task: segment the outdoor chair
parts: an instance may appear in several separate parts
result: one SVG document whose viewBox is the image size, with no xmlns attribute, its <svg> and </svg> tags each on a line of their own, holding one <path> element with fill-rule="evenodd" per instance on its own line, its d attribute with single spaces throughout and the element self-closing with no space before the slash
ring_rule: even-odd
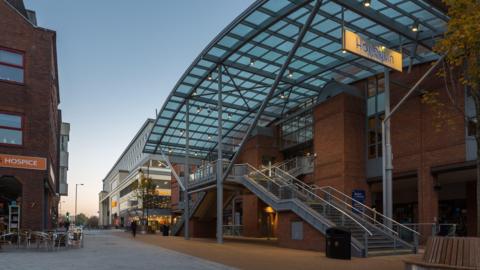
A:
<svg viewBox="0 0 480 270">
<path fill-rule="evenodd" d="M 57 250 L 61 247 L 69 248 L 68 247 L 68 232 L 59 232 L 61 233 L 56 233 L 54 239 L 54 244 L 57 249 Z"/>
<path fill-rule="evenodd" d="M 26 247 L 24 248 L 29 248 L 31 244 L 31 240 L 32 234 L 31 230 L 24 230 L 20 233 L 19 238 L 19 245 L 23 243 L 23 245 Z"/>
<path fill-rule="evenodd" d="M 54 247 L 53 233 L 47 233 L 36 231 L 37 232 L 32 232 L 32 236 L 31 240 L 35 240 L 35 242 L 37 246 L 37 248 L 40 248 L 42 246 L 48 250 L 50 250 Z"/>
<path fill-rule="evenodd" d="M 11 244 L 11 235 L 12 235 L 11 233 L 3 232 L 1 233 L 0 234 L 0 247 L 1 249 L 3 244 L 4 245 Z"/>
</svg>

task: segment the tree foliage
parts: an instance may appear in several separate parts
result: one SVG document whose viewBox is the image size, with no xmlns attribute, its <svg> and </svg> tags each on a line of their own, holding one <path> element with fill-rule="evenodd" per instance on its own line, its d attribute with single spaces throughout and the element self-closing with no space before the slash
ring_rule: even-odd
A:
<svg viewBox="0 0 480 270">
<path fill-rule="evenodd" d="M 480 83 L 480 2 L 476 0 L 443 0 L 448 8 L 448 14 L 451 18 L 448 25 L 445 37 L 436 44 L 435 49 L 438 52 L 446 55 L 447 62 L 453 67 L 457 67 L 462 69 L 463 73 L 460 77 L 460 82 L 469 87 L 472 91 L 477 93 L 471 93 L 478 95 L 478 90 Z"/>
<path fill-rule="evenodd" d="M 99 218 L 96 216 L 90 216 L 86 222 L 85 226 L 86 225 L 89 228 L 97 228 L 99 223 Z"/>
<path fill-rule="evenodd" d="M 83 213 L 81 213 L 76 216 L 75 221 L 76 225 L 85 225 L 88 219 L 88 217 Z"/>
<path fill-rule="evenodd" d="M 448 14 L 450 18 L 444 38 L 436 44 L 435 49 L 438 53 L 445 55 L 446 62 L 450 67 L 449 72 L 453 69 L 460 71 L 459 82 L 467 88 L 475 104 L 475 110 L 476 116 L 473 120 L 476 124 L 475 138 L 477 143 L 477 188 L 476 192 L 477 200 L 477 236 L 480 236 L 480 137 L 480 125 L 477 123 L 480 118 L 480 0 L 443 0 L 448 9 Z M 445 77 L 449 74 L 443 74 Z"/>
<path fill-rule="evenodd" d="M 156 194 L 156 186 L 155 186 L 151 177 L 146 177 L 144 173 L 140 169 L 140 177 L 137 189 L 136 188 L 135 196 L 138 201 L 141 202 L 142 208 L 141 206 L 143 216 L 144 218 L 148 218 L 148 209 L 149 209 L 153 208 L 152 203 Z"/>
</svg>

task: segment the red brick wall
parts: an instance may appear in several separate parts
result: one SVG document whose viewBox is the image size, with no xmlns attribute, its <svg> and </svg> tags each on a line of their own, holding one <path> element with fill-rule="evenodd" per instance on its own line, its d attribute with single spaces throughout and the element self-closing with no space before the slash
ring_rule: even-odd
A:
<svg viewBox="0 0 480 270">
<path fill-rule="evenodd" d="M 435 113 L 432 106 L 422 103 L 419 94 L 410 97 L 392 118 L 391 130 L 394 173 L 413 171 L 418 171 L 418 190 L 419 222 L 424 223 L 434 222 L 438 215 L 438 193 L 433 189 L 435 180 L 431 173 L 431 167 L 456 163 L 465 162 L 465 129 L 463 115 L 450 103 L 443 80 L 436 75 L 432 75 L 421 85 L 420 89 L 435 91 L 439 93 L 438 100 L 445 104 L 443 111 L 447 118 L 452 120 L 451 126 L 443 124 L 441 130 L 434 127 L 439 120 L 434 117 Z M 411 74 L 395 72 L 391 74 L 391 79 L 409 86 L 413 85 L 426 71 L 430 67 L 430 63 L 413 68 Z M 406 90 L 392 84 L 391 89 L 391 104 L 395 106 L 404 95 Z M 457 91 L 453 92 L 458 102 L 458 106 L 463 110 L 464 100 L 463 87 L 457 83 L 456 87 Z"/>
<path fill-rule="evenodd" d="M 237 163 L 248 163 L 257 168 L 262 164 L 262 156 L 266 156 L 275 157 L 275 162 L 280 161 L 284 158 L 278 149 L 276 137 L 271 137 L 262 135 L 258 135 L 248 139 L 239 157 Z M 243 232 L 244 236 L 253 237 L 259 237 L 263 236 L 260 226 L 259 219 L 261 218 L 259 214 L 266 205 L 262 202 L 254 195 L 250 194 L 251 195 L 243 195 L 243 223 L 244 227 Z"/>
<path fill-rule="evenodd" d="M 178 205 L 180 198 L 180 192 L 181 188 L 173 174 L 171 174 L 171 206 L 174 211 L 178 209 Z M 176 164 L 172 164 L 173 168 L 178 175 L 180 174 L 181 168 L 183 171 L 183 167 L 181 167 L 181 165 Z"/>
<path fill-rule="evenodd" d="M 215 219 L 205 220 L 201 220 L 198 218 L 192 218 L 189 223 L 189 229 L 190 237 L 199 238 L 215 238 L 216 236 L 216 221 Z M 184 231 L 183 227 L 179 235 L 184 236 Z"/>
<path fill-rule="evenodd" d="M 283 247 L 308 250 L 325 251 L 325 237 L 317 230 L 307 223 L 303 221 L 303 240 L 292 240 L 291 233 L 291 225 L 292 221 L 302 221 L 298 216 L 291 212 L 287 211 L 285 212 L 279 212 L 278 215 L 277 236 L 279 245 Z"/>
<path fill-rule="evenodd" d="M 351 194 L 352 189 L 368 189 L 365 178 L 365 102 L 363 99 L 346 94 L 340 94 L 317 106 L 314 110 L 314 152 L 316 156 L 315 160 L 314 183 L 320 186 L 332 186 L 348 194 Z"/>
<path fill-rule="evenodd" d="M 45 29 L 35 28 L 3 1 L 0 2 L 0 46 L 25 52 L 25 72 L 23 85 L 0 81 L 0 111 L 21 113 L 24 118 L 24 146 L 18 147 L 0 146 L 0 153 L 20 155 L 45 157 L 52 166 L 58 182 L 58 139 L 59 129 L 57 84 L 56 77 L 55 32 Z M 56 208 L 59 200 L 52 198 L 55 196 L 56 186 L 49 177 L 48 169 L 43 172 L 35 171 L 15 170 L 0 168 L 0 175 L 15 175 L 23 184 L 22 209 L 22 227 L 38 230 L 42 229 L 44 178 L 50 184 L 50 196 L 48 208 Z M 49 216 L 45 218 L 49 221 L 48 227 L 52 227 Z"/>
<path fill-rule="evenodd" d="M 248 163 L 257 168 L 262 164 L 262 156 L 266 156 L 275 157 L 275 162 L 283 160 L 283 157 L 281 153 L 278 148 L 277 142 L 277 138 L 268 136 L 261 135 L 257 135 L 248 139 L 243 148 L 243 149 L 238 158 L 237 163 Z"/>
</svg>

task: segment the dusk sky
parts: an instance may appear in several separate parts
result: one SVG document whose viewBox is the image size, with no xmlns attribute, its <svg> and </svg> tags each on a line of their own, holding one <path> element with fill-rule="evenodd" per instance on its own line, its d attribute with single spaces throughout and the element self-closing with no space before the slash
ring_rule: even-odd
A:
<svg viewBox="0 0 480 270">
<path fill-rule="evenodd" d="M 67 210 L 73 213 L 76 182 L 85 184 L 78 188 L 78 213 L 97 214 L 98 208 L 98 194 L 101 190 L 101 182 L 145 120 L 155 116 L 155 109 L 159 109 L 177 81 L 194 59 L 218 33 L 251 4 L 254 0 L 177 0 L 173 1 L 143 0 L 134 1 L 120 0 L 92 0 L 72 1 L 50 0 L 25 0 L 26 7 L 36 11 L 39 26 L 57 31 L 57 42 L 61 106 L 64 121 L 71 123 L 71 129 L 69 150 L 70 154 L 68 178 L 69 197 L 62 197 L 61 206 L 62 214 Z"/>
</svg>

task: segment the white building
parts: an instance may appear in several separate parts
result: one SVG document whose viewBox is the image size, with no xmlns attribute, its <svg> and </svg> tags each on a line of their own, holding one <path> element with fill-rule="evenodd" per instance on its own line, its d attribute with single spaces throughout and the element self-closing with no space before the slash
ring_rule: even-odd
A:
<svg viewBox="0 0 480 270">
<path fill-rule="evenodd" d="M 142 213 L 142 203 L 138 195 L 138 184 L 142 174 L 146 177 L 150 177 L 156 188 L 156 194 L 154 198 L 156 207 L 153 209 L 148 209 L 149 224 L 153 229 L 157 229 L 159 225 L 170 222 L 171 171 L 162 161 L 161 156 L 142 153 L 142 151 L 148 135 L 154 124 L 154 119 L 147 119 L 140 129 L 121 155 L 103 180 L 103 188 L 99 195 L 99 226 L 128 226 L 132 219 L 137 219 L 147 213 Z"/>
<path fill-rule="evenodd" d="M 68 145 L 69 141 L 70 127 L 69 123 L 62 122 L 60 132 L 60 142 L 59 146 L 60 148 L 59 181 L 59 196 L 68 196 L 68 190 L 67 175 L 69 159 Z"/>
</svg>

